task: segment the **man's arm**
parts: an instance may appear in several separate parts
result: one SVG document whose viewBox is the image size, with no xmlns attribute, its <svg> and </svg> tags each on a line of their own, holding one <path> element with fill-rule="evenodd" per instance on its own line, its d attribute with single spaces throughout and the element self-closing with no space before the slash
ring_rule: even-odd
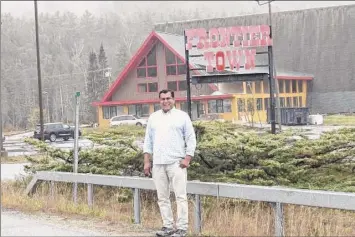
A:
<svg viewBox="0 0 355 237">
<path fill-rule="evenodd" d="M 153 153 L 153 142 L 152 137 L 151 122 L 151 118 L 149 118 L 146 130 L 144 143 L 143 147 L 144 159 L 144 172 L 146 176 L 149 176 L 151 171 L 151 166 L 150 162 L 151 156 Z"/>
<path fill-rule="evenodd" d="M 152 135 L 151 122 L 151 118 L 149 118 L 148 121 L 145 134 L 145 138 L 143 147 L 144 159 L 145 163 L 147 159 L 148 162 L 149 161 L 151 156 L 153 152 L 153 144 Z"/>
<path fill-rule="evenodd" d="M 186 156 L 189 156 L 190 160 L 194 155 L 196 147 L 196 138 L 194 130 L 191 119 L 190 118 L 187 114 L 186 116 L 185 123 L 185 134 L 186 152 Z"/>
</svg>

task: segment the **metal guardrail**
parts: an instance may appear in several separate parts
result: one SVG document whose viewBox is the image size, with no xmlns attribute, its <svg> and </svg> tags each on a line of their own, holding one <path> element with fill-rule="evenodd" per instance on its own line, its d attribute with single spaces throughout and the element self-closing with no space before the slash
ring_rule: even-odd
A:
<svg viewBox="0 0 355 237">
<path fill-rule="evenodd" d="M 336 192 L 295 189 L 279 187 L 269 187 L 249 185 L 219 183 L 192 181 L 188 181 L 187 188 L 187 193 L 195 195 L 195 233 L 201 233 L 201 210 L 200 195 L 242 199 L 272 203 L 275 215 L 275 236 L 284 236 L 284 231 L 283 204 L 289 204 L 328 208 L 348 210 L 355 210 L 355 193 Z M 53 172 L 41 171 L 36 173 L 32 180 L 28 185 L 25 192 L 26 195 L 32 195 L 36 190 L 39 181 L 51 181 L 51 193 L 53 193 L 54 182 L 64 182 L 88 184 L 88 205 L 93 206 L 93 185 L 112 186 L 130 188 L 134 189 L 134 219 L 136 224 L 141 223 L 140 208 L 140 190 L 156 190 L 152 179 L 148 178 L 102 175 L 88 174 L 80 174 L 61 172 Z"/>
</svg>

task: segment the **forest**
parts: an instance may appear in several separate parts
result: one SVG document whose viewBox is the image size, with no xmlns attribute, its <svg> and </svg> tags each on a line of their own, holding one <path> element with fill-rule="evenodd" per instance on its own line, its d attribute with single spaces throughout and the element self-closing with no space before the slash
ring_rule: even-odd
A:
<svg viewBox="0 0 355 237">
<path fill-rule="evenodd" d="M 96 122 L 96 109 L 91 104 L 96 101 L 100 100 L 104 93 L 115 80 L 119 73 L 146 37 L 153 29 L 155 23 L 178 21 L 193 19 L 219 17 L 225 13 L 217 12 L 204 11 L 203 6 L 198 9 L 172 9 L 167 12 L 160 9 L 152 10 L 152 9 L 103 13 L 96 15 L 88 11 L 79 16 L 71 12 L 42 13 L 38 15 L 42 87 L 42 98 L 44 122 L 61 122 L 72 123 L 74 119 L 74 96 L 76 91 L 81 91 L 81 97 L 80 122 L 89 124 Z M 1 61 L 2 91 L 1 95 L 4 130 L 29 129 L 39 122 L 38 81 L 37 72 L 35 27 L 34 16 L 16 17 L 8 13 L 2 13 L 1 40 Z M 236 14 L 246 13 L 239 10 Z"/>
</svg>

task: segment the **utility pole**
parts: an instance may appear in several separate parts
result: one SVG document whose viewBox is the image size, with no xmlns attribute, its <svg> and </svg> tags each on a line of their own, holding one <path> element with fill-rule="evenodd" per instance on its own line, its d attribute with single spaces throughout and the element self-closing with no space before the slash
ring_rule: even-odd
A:
<svg viewBox="0 0 355 237">
<path fill-rule="evenodd" d="M 76 92 L 75 97 L 75 125 L 74 144 L 74 173 L 78 173 L 78 148 L 79 130 L 79 102 L 80 92 Z M 74 183 L 73 197 L 75 205 L 77 202 L 77 191 L 78 187 L 77 186 L 77 182 L 74 182 Z"/>
<path fill-rule="evenodd" d="M 1 99 L 2 93 L 2 88 L 3 88 L 1 84 L 2 80 L 1 74 L 0 76 L 0 157 L 6 157 L 7 155 L 7 153 L 3 147 L 3 129 L 2 112 L 2 97 Z M 1 0 L 0 2 L 0 10 L 1 8 Z M 1 45 L 1 40 L 0 42 L 0 47 Z M 0 70 L 1 72 L 2 70 L 0 68 Z M 1 24 L 2 26 L 2 21 Z M 1 67 L 1 64 L 0 66 Z"/>
<path fill-rule="evenodd" d="M 277 111 L 276 109 L 277 115 L 277 119 L 279 127 L 280 133 L 282 129 L 281 120 L 281 110 L 280 105 L 279 90 L 279 86 L 278 82 L 276 69 L 275 62 L 275 57 L 273 53 L 273 49 L 271 47 L 272 55 L 273 74 L 275 84 L 276 100 L 276 105 Z M 271 32 L 272 30 L 272 14 L 271 5 L 271 1 L 268 1 L 269 14 L 270 30 Z M 274 43 L 274 37 L 272 37 L 273 41 Z"/>
<path fill-rule="evenodd" d="M 2 102 L 1 98 L 2 94 L 2 87 L 1 82 L 2 80 L 0 75 L 0 137 L 1 135 L 0 142 L 0 157 L 6 156 L 3 146 L 3 130 L 2 113 Z"/>
<path fill-rule="evenodd" d="M 281 130 L 281 113 L 279 95 L 279 89 L 278 82 L 276 74 L 276 69 L 274 61 L 273 46 L 268 46 L 268 50 L 269 72 L 269 77 L 270 99 L 270 114 L 271 130 L 272 134 L 276 134 L 276 120 L 275 107 L 279 108 L 277 110 L 277 112 L 278 121 L 280 132 Z M 260 6 L 266 4 L 268 4 L 269 16 L 270 38 L 273 39 L 272 32 L 272 18 L 271 3 L 273 0 L 265 1 L 264 0 L 262 4 L 261 1 L 257 0 L 258 5 Z M 274 90 L 276 90 L 276 106 L 275 105 Z"/>
<path fill-rule="evenodd" d="M 34 1 L 35 15 L 35 23 L 36 39 L 36 43 L 37 59 L 37 63 L 38 83 L 38 89 L 39 99 L 40 119 L 40 130 L 41 138 L 42 142 L 44 140 L 44 136 L 43 113 L 42 94 L 42 86 L 41 77 L 40 58 L 39 38 L 38 27 L 38 15 L 37 0 Z"/>
</svg>

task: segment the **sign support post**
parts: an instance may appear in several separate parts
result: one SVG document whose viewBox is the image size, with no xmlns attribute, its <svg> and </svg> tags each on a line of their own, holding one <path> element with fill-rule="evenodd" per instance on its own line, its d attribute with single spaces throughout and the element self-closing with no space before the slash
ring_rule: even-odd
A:
<svg viewBox="0 0 355 237">
<path fill-rule="evenodd" d="M 78 173 L 78 148 L 79 130 L 79 102 L 80 92 L 76 92 L 75 97 L 75 123 L 74 142 L 74 173 Z M 77 204 L 77 191 L 78 187 L 77 186 L 77 182 L 74 182 L 74 186 L 73 195 L 74 203 Z"/>
<path fill-rule="evenodd" d="M 188 110 L 188 114 L 190 118 L 191 119 L 192 119 L 191 104 L 191 86 L 190 88 L 191 80 L 190 75 L 189 58 L 189 52 L 186 48 L 187 40 L 187 36 L 185 34 L 185 30 L 184 32 L 185 56 L 186 70 L 186 74 L 187 92 L 187 100 Z"/>
<path fill-rule="evenodd" d="M 274 90 L 274 86 L 273 67 L 273 63 L 272 56 L 273 58 L 272 46 L 268 46 L 268 50 L 269 68 L 269 82 L 270 100 L 270 117 L 271 129 L 271 133 L 274 134 L 276 133 L 276 124 L 275 117 L 276 119 L 275 112 L 275 107 Z M 270 37 L 271 35 L 271 28 L 270 30 Z"/>
</svg>

